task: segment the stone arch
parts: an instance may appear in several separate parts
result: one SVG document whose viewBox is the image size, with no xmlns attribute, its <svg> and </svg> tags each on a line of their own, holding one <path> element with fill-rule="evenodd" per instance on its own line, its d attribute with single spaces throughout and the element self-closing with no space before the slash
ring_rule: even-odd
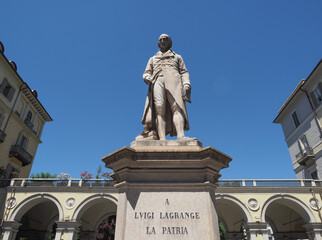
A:
<svg viewBox="0 0 322 240">
<path fill-rule="evenodd" d="M 218 194 L 220 195 L 216 195 L 215 199 L 217 200 L 215 201 L 222 199 L 230 201 L 238 205 L 243 212 L 247 218 L 247 222 L 253 222 L 253 219 L 247 207 L 238 199 L 232 196 L 224 194 Z"/>
<path fill-rule="evenodd" d="M 116 198 L 108 194 L 104 194 L 96 194 L 89 197 L 82 201 L 76 209 L 72 217 L 72 221 L 80 223 L 80 230 L 79 234 L 81 239 L 96 239 L 98 224 L 100 223 L 104 216 L 109 215 L 116 215 L 117 207 L 117 202 Z"/>
<path fill-rule="evenodd" d="M 76 209 L 73 215 L 72 220 L 74 221 L 78 221 L 81 215 L 89 208 L 94 205 L 97 200 L 102 199 L 106 199 L 113 202 L 117 207 L 117 199 L 114 197 L 108 194 L 97 194 L 92 196 L 91 196 L 82 201 Z"/>
<path fill-rule="evenodd" d="M 52 202 L 56 205 L 59 215 L 59 221 L 63 221 L 63 209 L 61 205 L 57 199 L 51 195 L 49 194 L 38 194 L 31 196 L 22 201 L 14 210 L 11 215 L 10 218 L 11 221 L 15 221 L 19 222 L 24 214 L 33 207 L 40 203 L 47 201 L 51 201 Z"/>
<path fill-rule="evenodd" d="M 226 235 L 227 239 L 240 239 L 244 233 L 242 229 L 245 228 L 245 223 L 253 222 L 253 219 L 248 209 L 241 201 L 234 197 L 229 195 L 223 194 L 219 194 L 221 195 L 216 195 L 216 204 L 215 204 L 218 215 L 219 220 L 223 223 L 226 231 Z"/>
<path fill-rule="evenodd" d="M 261 222 L 268 222 L 273 231 L 274 238 L 277 239 L 309 239 L 306 227 L 308 223 L 316 222 L 316 219 L 309 207 L 296 197 L 286 194 L 280 194 L 270 197 L 264 204 L 261 213 Z"/>
<path fill-rule="evenodd" d="M 280 195 L 275 195 L 269 198 L 263 205 L 261 213 L 261 221 L 264 222 L 265 222 L 265 217 L 268 206 L 275 201 L 284 199 L 294 203 L 298 206 L 297 210 L 301 210 L 300 211 L 299 213 L 304 216 L 305 220 L 308 220 L 308 222 L 316 222 L 316 219 L 311 210 L 301 201 L 295 197 L 290 195 L 284 194 L 278 194 Z"/>
<path fill-rule="evenodd" d="M 48 237 L 55 221 L 63 219 L 63 210 L 58 200 L 54 197 L 49 194 L 40 193 L 40 194 L 33 195 L 27 198 L 23 201 L 14 209 L 10 217 L 10 220 L 20 223 L 16 237 L 18 239 L 22 238 L 31 239 L 48 239 Z"/>
</svg>

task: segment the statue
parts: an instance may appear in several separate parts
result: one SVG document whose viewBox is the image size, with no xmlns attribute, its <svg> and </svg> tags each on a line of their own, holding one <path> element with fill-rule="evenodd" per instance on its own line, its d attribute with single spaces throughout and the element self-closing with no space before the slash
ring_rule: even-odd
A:
<svg viewBox="0 0 322 240">
<path fill-rule="evenodd" d="M 160 49 L 154 56 L 149 59 L 147 66 L 143 75 L 143 80 L 149 87 L 148 94 L 146 100 L 142 121 L 144 127 L 144 131 L 136 137 L 136 140 L 145 139 L 166 140 L 166 135 L 177 136 L 177 140 L 190 140 L 191 138 L 185 136 L 184 131 L 189 129 L 189 125 L 185 100 L 191 103 L 190 95 L 191 93 L 191 88 L 189 74 L 181 56 L 172 51 L 172 41 L 169 35 L 163 34 L 159 37 L 158 44 Z"/>
</svg>

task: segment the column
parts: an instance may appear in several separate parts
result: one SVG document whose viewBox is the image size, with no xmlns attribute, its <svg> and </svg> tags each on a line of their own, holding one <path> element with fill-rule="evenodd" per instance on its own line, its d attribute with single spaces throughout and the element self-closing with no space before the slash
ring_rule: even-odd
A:
<svg viewBox="0 0 322 240">
<path fill-rule="evenodd" d="M 248 238 L 251 240 L 268 240 L 269 231 L 268 228 L 268 223 L 252 222 L 250 223 L 245 223 L 245 228 L 247 232 Z"/>
<path fill-rule="evenodd" d="M 307 232 L 307 234 L 310 240 L 322 240 L 321 233 L 322 235 L 322 223 L 308 223 L 303 226 L 306 228 Z"/>
<path fill-rule="evenodd" d="M 4 221 L 3 224 L 3 231 L 4 233 L 3 240 L 14 240 L 16 237 L 17 232 L 18 232 L 19 227 L 22 224 L 15 221 Z"/>
<path fill-rule="evenodd" d="M 78 229 L 80 225 L 81 224 L 75 221 L 56 221 L 57 225 L 55 240 L 62 240 L 60 239 L 69 240 L 75 240 L 77 235 Z"/>
</svg>

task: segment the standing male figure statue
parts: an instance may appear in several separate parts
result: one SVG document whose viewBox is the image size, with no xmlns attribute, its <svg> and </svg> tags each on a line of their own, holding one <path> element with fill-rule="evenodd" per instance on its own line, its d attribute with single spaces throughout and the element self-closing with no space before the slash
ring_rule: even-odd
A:
<svg viewBox="0 0 322 240">
<path fill-rule="evenodd" d="M 136 140 L 143 139 L 153 139 L 166 140 L 166 135 L 177 136 L 177 140 L 187 140 L 192 139 L 184 136 L 184 131 L 189 129 L 189 125 L 185 101 L 191 102 L 190 98 L 191 88 L 189 74 L 181 56 L 172 51 L 172 41 L 169 35 L 163 34 L 159 37 L 158 44 L 160 49 L 154 56 L 149 59 L 147 66 L 143 75 L 144 82 L 149 85 L 149 89 L 146 101 L 142 122 L 144 126 L 144 131 L 136 137 Z"/>
</svg>

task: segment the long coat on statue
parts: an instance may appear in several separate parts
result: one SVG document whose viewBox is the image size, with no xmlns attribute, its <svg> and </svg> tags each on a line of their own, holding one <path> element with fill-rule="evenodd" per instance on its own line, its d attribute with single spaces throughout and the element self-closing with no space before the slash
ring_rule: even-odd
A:
<svg viewBox="0 0 322 240">
<path fill-rule="evenodd" d="M 186 68 L 181 56 L 175 53 L 171 49 L 164 53 L 159 51 L 152 57 L 149 60 L 147 66 L 143 75 L 143 79 L 150 75 L 153 80 L 151 84 L 149 85 L 149 89 L 146 101 L 142 121 L 143 126 L 144 124 L 144 132 L 156 131 L 156 116 L 155 107 L 153 101 L 153 85 L 159 77 L 163 76 L 165 85 L 165 89 L 164 90 L 171 94 L 174 99 L 179 107 L 181 112 L 185 119 L 184 130 L 189 130 L 189 125 L 186 106 L 185 102 L 183 98 L 183 86 L 187 84 L 190 86 L 189 74 Z M 175 128 L 173 124 L 173 116 L 172 112 L 170 108 L 170 104 L 166 100 L 166 111 L 165 115 L 166 123 L 166 134 L 170 134 L 172 136 L 177 136 Z"/>
</svg>

